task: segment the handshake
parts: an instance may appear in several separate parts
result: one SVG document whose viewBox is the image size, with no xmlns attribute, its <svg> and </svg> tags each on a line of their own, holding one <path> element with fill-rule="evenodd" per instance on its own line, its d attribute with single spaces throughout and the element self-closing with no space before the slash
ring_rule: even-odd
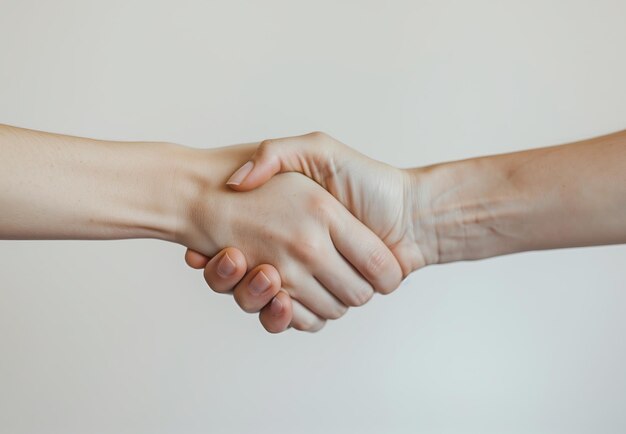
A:
<svg viewBox="0 0 626 434">
<path fill-rule="evenodd" d="M 417 172 L 398 169 L 368 158 L 323 133 L 316 132 L 304 136 L 264 141 L 259 145 L 245 145 L 206 151 L 212 155 L 206 166 L 218 182 L 196 189 L 198 196 L 191 198 L 188 214 L 190 223 L 179 236 L 179 242 L 189 247 L 185 259 L 192 268 L 203 268 L 206 281 L 216 292 L 233 294 L 236 302 L 246 313 L 260 312 L 260 322 L 269 332 L 280 332 L 289 327 L 310 332 L 320 330 L 328 319 L 339 319 L 351 307 L 361 306 L 370 300 L 375 292 L 388 294 L 398 287 L 403 277 L 425 265 L 439 261 L 436 236 L 427 216 L 422 213 L 429 195 Z M 231 246 L 214 255 L 216 249 Z"/>
<path fill-rule="evenodd" d="M 202 150 L 161 142 L 113 142 L 58 135 L 0 125 L 0 239 L 92 239 L 157 238 L 187 246 L 186 262 L 193 268 L 203 268 L 206 281 L 216 292 L 232 294 L 244 312 L 259 312 L 262 325 L 270 332 L 280 332 L 290 327 L 311 332 L 321 329 L 328 319 L 339 319 L 351 307 L 364 305 L 375 293 L 390 294 L 408 274 L 427 265 L 477 259 L 530 250 L 626 243 L 626 131 L 569 144 L 402 170 L 368 158 L 321 132 L 253 144 Z"/>
</svg>

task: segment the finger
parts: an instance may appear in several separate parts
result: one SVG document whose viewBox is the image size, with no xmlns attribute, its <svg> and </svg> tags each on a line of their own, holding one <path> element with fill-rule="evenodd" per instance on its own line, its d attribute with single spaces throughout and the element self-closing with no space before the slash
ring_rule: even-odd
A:
<svg viewBox="0 0 626 434">
<path fill-rule="evenodd" d="M 345 209 L 340 207 L 336 218 L 330 222 L 330 229 L 331 237 L 336 248 L 361 274 L 379 293 L 388 294 L 398 287 L 402 278 L 401 268 L 393 254 L 383 242 L 368 228 Z"/>
<path fill-rule="evenodd" d="M 332 155 L 339 143 L 325 134 L 316 132 L 304 135 L 263 141 L 259 146 L 249 161 L 238 169 L 227 182 L 228 186 L 237 191 L 247 191 L 258 187 L 266 182 L 278 173 L 291 172 L 297 172 L 302 173 L 320 183 L 328 166 L 327 162 L 332 161 Z"/>
<path fill-rule="evenodd" d="M 292 301 L 286 291 L 280 290 L 276 295 L 267 305 L 262 308 L 259 317 L 260 322 L 267 331 L 271 333 L 279 333 L 288 329 L 293 317 Z"/>
<path fill-rule="evenodd" d="M 233 293 L 236 302 L 244 311 L 249 313 L 258 312 L 266 305 L 271 302 L 274 297 L 281 289 L 281 279 L 277 270 L 272 265 L 264 264 L 253 268 L 236 286 Z"/>
<path fill-rule="evenodd" d="M 196 251 L 191 249 L 187 249 L 185 255 L 185 263 L 192 268 L 197 269 L 201 269 L 205 267 L 208 262 L 209 262 L 210 258 Z"/>
<path fill-rule="evenodd" d="M 247 264 L 246 259 L 242 252 L 235 248 L 229 247 L 223 250 L 208 262 L 204 269 L 204 277 L 207 283 L 215 292 L 222 293 L 229 293 L 245 275 L 247 268 Z"/>
<path fill-rule="evenodd" d="M 371 284 L 360 275 L 358 271 L 340 254 L 336 250 L 332 250 L 324 255 L 324 262 L 314 269 L 313 273 L 316 279 L 345 305 L 355 307 L 363 305 L 371 299 L 375 291 Z"/>
<path fill-rule="evenodd" d="M 297 289 L 290 285 L 286 288 L 293 301 L 296 300 L 314 314 L 323 319 L 337 319 L 344 315 L 349 308 L 319 283 L 312 275 L 303 273 L 297 282 L 292 285 L 297 285 Z"/>
<path fill-rule="evenodd" d="M 323 328 L 326 322 L 326 321 L 312 312 L 295 299 L 291 298 L 292 308 L 292 315 L 291 326 L 297 330 L 311 332 L 316 332 Z"/>
</svg>

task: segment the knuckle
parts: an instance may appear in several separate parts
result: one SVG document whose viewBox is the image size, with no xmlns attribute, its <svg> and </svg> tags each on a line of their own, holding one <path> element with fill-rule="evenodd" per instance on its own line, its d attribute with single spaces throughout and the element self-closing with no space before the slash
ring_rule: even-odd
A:
<svg viewBox="0 0 626 434">
<path fill-rule="evenodd" d="M 386 270 L 391 264 L 389 256 L 387 252 L 380 248 L 377 248 L 370 252 L 365 265 L 367 274 L 372 277 L 377 276 L 386 271 Z"/>
<path fill-rule="evenodd" d="M 307 331 L 314 333 L 319 331 L 323 328 L 324 328 L 326 324 L 326 320 L 322 320 L 318 322 L 317 322 L 313 328 Z"/>
<path fill-rule="evenodd" d="M 319 330 L 324 326 L 326 321 L 322 319 L 312 316 L 308 315 L 292 319 L 292 327 L 297 330 L 302 331 L 311 332 L 315 332 Z"/>
<path fill-rule="evenodd" d="M 371 300 L 374 293 L 374 291 L 369 285 L 359 289 L 355 291 L 350 292 L 348 298 L 348 302 L 351 307 L 358 307 L 362 306 Z"/>
<path fill-rule="evenodd" d="M 311 318 L 306 317 L 308 318 L 298 318 L 293 320 L 292 325 L 296 330 L 305 331 L 311 330 L 314 326 L 315 321 Z"/>
<path fill-rule="evenodd" d="M 334 308 L 331 311 L 329 315 L 327 315 L 327 319 L 332 320 L 336 320 L 340 318 L 346 314 L 348 310 L 348 306 L 343 305 L 339 305 Z"/>
<path fill-rule="evenodd" d="M 396 284 L 388 284 L 382 285 L 378 288 L 378 292 L 383 295 L 387 295 L 393 292 L 399 286 L 399 282 Z"/>
<path fill-rule="evenodd" d="M 330 136 L 326 133 L 321 131 L 314 131 L 307 134 L 308 137 L 316 141 L 323 141 L 329 139 Z"/>
<path fill-rule="evenodd" d="M 262 141 L 259 145 L 257 152 L 261 155 L 265 154 L 270 153 L 276 148 L 277 144 L 276 140 L 274 139 L 267 139 Z"/>
<path fill-rule="evenodd" d="M 320 222 L 332 222 L 336 215 L 335 207 L 326 200 L 321 204 L 314 210 Z"/>
<path fill-rule="evenodd" d="M 311 146 L 315 146 L 317 151 L 324 161 L 328 161 L 334 154 L 336 150 L 345 146 L 340 142 L 335 139 L 330 135 L 324 132 L 319 131 L 315 131 L 305 135 L 309 141 Z"/>
<path fill-rule="evenodd" d="M 336 207 L 336 203 L 329 199 L 328 193 L 323 192 L 319 192 L 310 193 L 308 200 L 308 211 L 319 219 L 319 221 L 328 222 L 333 220 L 337 214 Z"/>
<path fill-rule="evenodd" d="M 319 238 L 307 234 L 301 237 L 297 237 L 291 241 L 291 251 L 294 257 L 295 257 L 306 263 L 310 262 L 319 258 L 321 254 L 321 243 Z"/>
</svg>

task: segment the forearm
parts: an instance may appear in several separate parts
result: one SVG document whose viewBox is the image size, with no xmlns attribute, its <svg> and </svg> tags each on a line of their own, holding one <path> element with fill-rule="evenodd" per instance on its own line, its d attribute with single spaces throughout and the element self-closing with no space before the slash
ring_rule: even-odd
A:
<svg viewBox="0 0 626 434">
<path fill-rule="evenodd" d="M 431 233 L 432 261 L 440 263 L 461 260 L 478 259 L 522 251 L 608 244 L 626 243 L 626 131 L 571 144 L 444 164 L 410 171 L 421 206 L 415 208 L 414 220 L 424 227 L 415 233 Z"/>
<path fill-rule="evenodd" d="M 0 125 L 0 239 L 114 239 L 147 237 L 174 240 L 178 222 L 178 201 L 174 186 L 177 158 L 186 148 L 163 143 L 136 143 L 103 141 L 52 134 Z"/>
</svg>

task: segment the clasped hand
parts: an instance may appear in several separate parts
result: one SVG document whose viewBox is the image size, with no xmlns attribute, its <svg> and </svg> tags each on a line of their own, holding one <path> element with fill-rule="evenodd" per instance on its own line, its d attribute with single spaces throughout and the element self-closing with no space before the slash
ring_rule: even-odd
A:
<svg viewBox="0 0 626 434">
<path fill-rule="evenodd" d="M 201 150 L 164 142 L 115 142 L 60 135 L 0 125 L 0 239 L 109 239 L 154 238 L 187 246 L 186 263 L 195 268 L 203 268 L 206 281 L 216 292 L 231 293 L 245 312 L 259 312 L 262 325 L 273 333 L 290 328 L 318 331 L 328 319 L 339 319 L 349 307 L 363 305 L 377 292 L 385 294 L 395 290 L 404 276 L 426 265 L 487 258 L 524 251 L 626 243 L 626 131 L 568 144 L 400 170 L 366 157 L 322 133 L 267 141 L 256 144 Z"/>
<path fill-rule="evenodd" d="M 413 221 L 416 209 L 412 202 L 414 186 L 406 172 L 368 158 L 322 133 L 313 133 L 303 136 L 263 141 L 260 145 L 244 145 L 219 149 L 221 169 L 224 173 L 224 183 L 204 198 L 200 197 L 192 217 L 195 235 L 181 242 L 190 247 L 185 260 L 193 268 L 204 269 L 204 277 L 211 288 L 218 293 L 232 293 L 237 304 L 246 312 L 259 314 L 261 323 L 269 332 L 280 332 L 290 327 L 311 332 L 321 329 L 327 320 L 340 318 L 351 307 L 364 305 L 375 292 L 387 294 L 397 288 L 404 276 L 429 262 L 428 252 L 416 242 L 416 229 Z M 207 220 L 221 231 L 211 239 L 206 239 L 203 224 Z M 221 205 L 217 208 L 200 205 L 215 200 Z M 219 249 L 224 249 L 212 256 L 204 253 Z"/>
</svg>

